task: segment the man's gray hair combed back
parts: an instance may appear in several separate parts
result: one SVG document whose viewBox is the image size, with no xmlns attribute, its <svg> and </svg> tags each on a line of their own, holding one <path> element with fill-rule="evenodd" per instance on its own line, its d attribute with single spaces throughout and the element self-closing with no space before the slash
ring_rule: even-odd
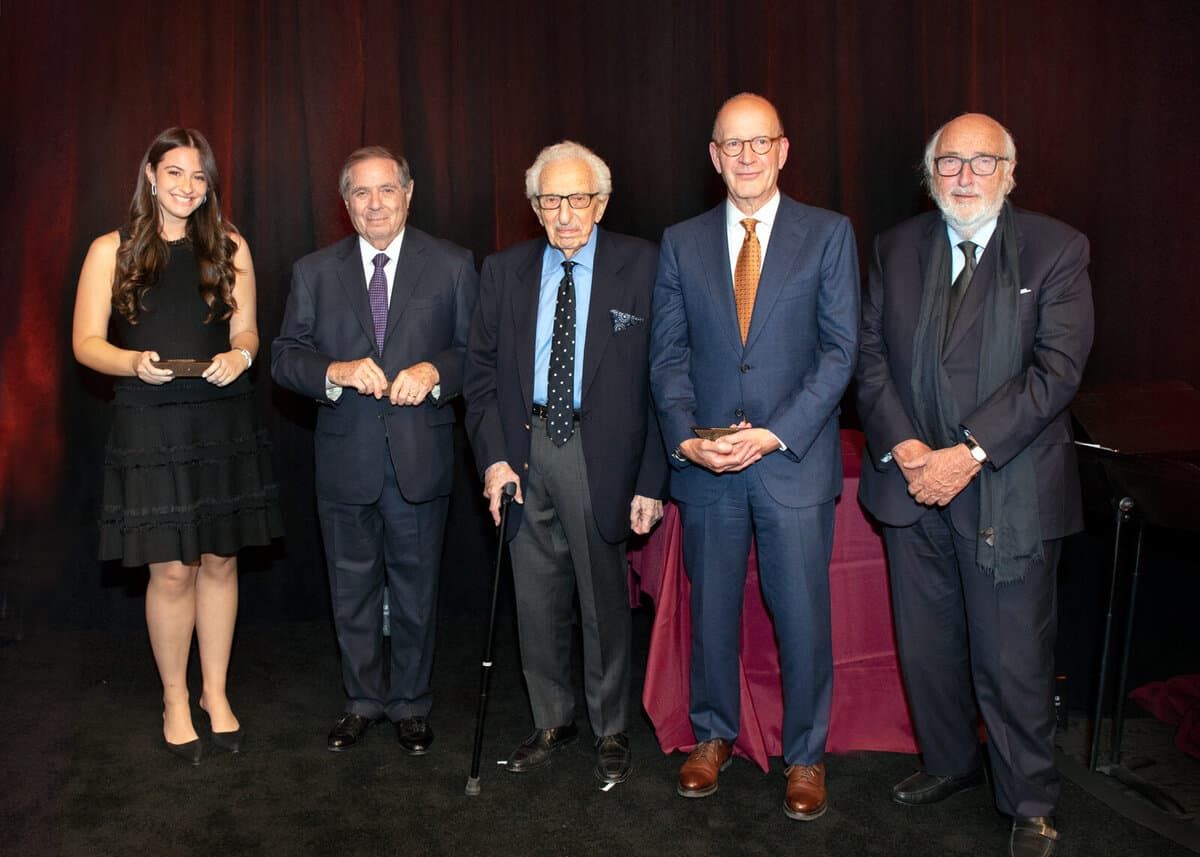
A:
<svg viewBox="0 0 1200 857">
<path fill-rule="evenodd" d="M 582 144 L 567 140 L 543 148 L 525 174 L 526 194 L 529 199 L 535 198 L 540 193 L 540 180 L 542 172 L 547 165 L 564 160 L 581 159 L 588 164 L 597 183 L 597 191 L 607 197 L 612 191 L 611 171 L 605 162 L 591 150 Z"/>
<path fill-rule="evenodd" d="M 350 191 L 350 171 L 356 164 L 366 160 L 378 158 L 396 162 L 399 181 L 402 187 L 407 188 L 411 182 L 411 173 L 407 160 L 401 156 L 397 156 L 383 146 L 368 146 L 356 150 L 349 155 L 343 165 L 339 179 L 339 191 L 344 200 Z"/>
</svg>

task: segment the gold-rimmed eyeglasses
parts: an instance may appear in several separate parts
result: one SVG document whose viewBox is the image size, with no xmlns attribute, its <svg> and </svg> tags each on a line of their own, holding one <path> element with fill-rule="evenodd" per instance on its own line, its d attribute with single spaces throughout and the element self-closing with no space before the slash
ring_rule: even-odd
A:
<svg viewBox="0 0 1200 857">
<path fill-rule="evenodd" d="M 752 152 L 759 155 L 766 155 L 778 140 L 782 139 L 783 134 L 775 136 L 760 136 L 748 139 L 731 138 L 724 140 L 712 140 L 725 156 L 733 158 L 741 155 L 746 144 L 750 145 Z"/>
</svg>

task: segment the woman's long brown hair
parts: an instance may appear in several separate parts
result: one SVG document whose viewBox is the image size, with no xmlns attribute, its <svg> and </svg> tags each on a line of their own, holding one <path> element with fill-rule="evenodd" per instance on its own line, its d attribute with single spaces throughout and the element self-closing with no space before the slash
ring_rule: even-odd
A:
<svg viewBox="0 0 1200 857">
<path fill-rule="evenodd" d="M 221 217 L 219 177 L 211 146 L 198 130 L 174 127 L 161 132 L 151 144 L 139 165 L 136 187 L 118 251 L 113 287 L 113 307 L 131 323 L 137 323 L 144 296 L 156 283 L 167 262 L 169 249 L 161 234 L 160 212 L 144 170 L 148 163 L 153 171 L 167 152 L 179 147 L 191 147 L 197 149 L 207 184 L 207 198 L 188 216 L 185 233 L 199 265 L 199 293 L 210 309 L 206 322 L 228 319 L 236 309 L 233 289 L 237 272 L 233 262 L 236 245 L 230 237 L 237 230 Z"/>
</svg>

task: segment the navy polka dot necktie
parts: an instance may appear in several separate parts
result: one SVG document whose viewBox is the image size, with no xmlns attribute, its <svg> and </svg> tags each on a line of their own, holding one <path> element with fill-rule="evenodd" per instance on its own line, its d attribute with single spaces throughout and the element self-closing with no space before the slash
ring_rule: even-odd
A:
<svg viewBox="0 0 1200 857">
<path fill-rule="evenodd" d="M 574 284 L 572 270 L 576 263 L 567 259 L 562 263 L 566 274 L 560 283 L 557 296 L 548 375 L 546 434 L 556 446 L 563 446 L 573 434 L 574 367 L 576 342 L 576 320 Z"/>
</svg>

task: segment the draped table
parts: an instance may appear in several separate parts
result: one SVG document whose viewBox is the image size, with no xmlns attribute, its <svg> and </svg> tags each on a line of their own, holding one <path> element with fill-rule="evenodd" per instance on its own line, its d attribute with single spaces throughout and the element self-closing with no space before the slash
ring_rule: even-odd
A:
<svg viewBox="0 0 1200 857">
<path fill-rule="evenodd" d="M 842 430 L 841 441 L 845 477 L 842 496 L 838 499 L 830 578 L 834 674 L 831 719 L 826 751 L 870 750 L 913 753 L 917 751 L 899 673 L 892 626 L 888 580 L 882 539 L 865 517 L 857 499 L 863 437 L 860 431 Z M 654 601 L 655 613 L 642 700 L 664 752 L 690 749 L 696 742 L 688 715 L 691 624 L 689 609 L 690 585 L 683 565 L 682 530 L 677 507 L 669 502 L 661 523 L 647 540 L 629 550 L 633 599 L 644 593 Z M 768 757 L 781 755 L 782 694 L 778 652 L 773 626 L 761 595 L 753 546 L 748 561 L 740 649 L 741 721 L 733 751 L 768 770 Z"/>
</svg>

